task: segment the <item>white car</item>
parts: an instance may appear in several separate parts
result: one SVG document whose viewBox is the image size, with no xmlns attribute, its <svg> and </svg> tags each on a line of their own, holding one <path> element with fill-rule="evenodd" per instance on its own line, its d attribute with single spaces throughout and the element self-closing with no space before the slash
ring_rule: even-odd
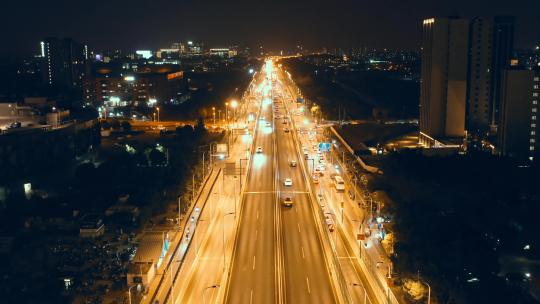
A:
<svg viewBox="0 0 540 304">
<path fill-rule="evenodd" d="M 284 186 L 292 186 L 293 182 L 292 184 L 292 179 L 290 178 L 285 178 L 284 182 Z"/>
<path fill-rule="evenodd" d="M 256 148 L 256 153 L 262 153 L 263 152 L 262 147 L 260 147 L 260 146 Z"/>
<path fill-rule="evenodd" d="M 271 123 L 270 122 L 266 122 L 266 127 L 271 127 Z"/>
</svg>

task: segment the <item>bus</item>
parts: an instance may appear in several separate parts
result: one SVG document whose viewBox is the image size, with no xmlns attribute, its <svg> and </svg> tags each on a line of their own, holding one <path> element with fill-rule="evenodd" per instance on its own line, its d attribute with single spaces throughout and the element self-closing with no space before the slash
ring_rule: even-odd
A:
<svg viewBox="0 0 540 304">
<path fill-rule="evenodd" d="M 335 175 L 333 179 L 335 189 L 339 192 L 344 192 L 345 190 L 345 185 L 344 181 L 341 176 L 337 175 Z"/>
</svg>

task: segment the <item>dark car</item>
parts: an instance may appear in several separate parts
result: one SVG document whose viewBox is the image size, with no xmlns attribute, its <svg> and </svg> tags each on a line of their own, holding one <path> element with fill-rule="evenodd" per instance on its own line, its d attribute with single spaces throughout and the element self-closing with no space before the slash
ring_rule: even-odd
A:
<svg viewBox="0 0 540 304">
<path fill-rule="evenodd" d="M 353 188 L 349 188 L 348 191 L 348 195 L 351 200 L 355 200 L 356 196 L 355 190 Z"/>
</svg>

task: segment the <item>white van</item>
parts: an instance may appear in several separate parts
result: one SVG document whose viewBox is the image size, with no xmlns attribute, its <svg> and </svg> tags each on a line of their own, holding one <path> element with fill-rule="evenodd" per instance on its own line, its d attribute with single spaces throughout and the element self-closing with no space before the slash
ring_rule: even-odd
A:
<svg viewBox="0 0 540 304">
<path fill-rule="evenodd" d="M 345 190 L 345 185 L 344 181 L 341 176 L 337 175 L 336 174 L 333 178 L 334 186 L 337 192 L 344 192 Z"/>
</svg>

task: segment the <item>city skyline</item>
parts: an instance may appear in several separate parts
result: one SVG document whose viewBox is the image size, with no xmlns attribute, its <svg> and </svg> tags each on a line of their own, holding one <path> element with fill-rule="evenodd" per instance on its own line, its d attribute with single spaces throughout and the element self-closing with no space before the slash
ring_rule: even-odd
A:
<svg viewBox="0 0 540 304">
<path fill-rule="evenodd" d="M 3 32 L 3 41 L 11 41 L 0 47 L 2 53 L 23 52 L 29 54 L 39 51 L 36 42 L 48 37 L 69 37 L 87 44 L 94 49 L 116 48 L 123 49 L 155 49 L 167 46 L 176 41 L 191 40 L 204 41 L 213 46 L 233 44 L 262 45 L 265 49 L 276 50 L 290 48 L 298 44 L 309 48 L 366 46 L 380 48 L 420 48 L 420 22 L 426 18 L 440 16 L 458 16 L 469 17 L 478 16 L 511 15 L 516 17 L 515 48 L 530 48 L 540 40 L 540 21 L 532 12 L 540 10 L 540 4 L 525 0 L 517 0 L 508 8 L 505 1 L 478 1 L 471 3 L 461 0 L 447 4 L 433 3 L 423 0 L 418 0 L 413 3 L 403 3 L 395 1 L 365 4 L 348 0 L 341 0 L 330 6 L 321 1 L 297 1 L 293 3 L 282 1 L 270 4 L 255 4 L 240 0 L 227 4 L 216 1 L 202 4 L 191 1 L 177 3 L 161 0 L 137 5 L 129 4 L 129 14 L 125 13 L 126 2 L 107 3 L 100 0 L 93 2 L 91 7 L 69 5 L 63 0 L 50 1 L 45 5 L 39 1 L 24 2 L 9 2 L 5 10 L 10 12 L 0 23 L 3 28 L 13 28 L 15 24 L 15 30 Z M 38 8 L 27 11 L 28 6 Z"/>
</svg>

